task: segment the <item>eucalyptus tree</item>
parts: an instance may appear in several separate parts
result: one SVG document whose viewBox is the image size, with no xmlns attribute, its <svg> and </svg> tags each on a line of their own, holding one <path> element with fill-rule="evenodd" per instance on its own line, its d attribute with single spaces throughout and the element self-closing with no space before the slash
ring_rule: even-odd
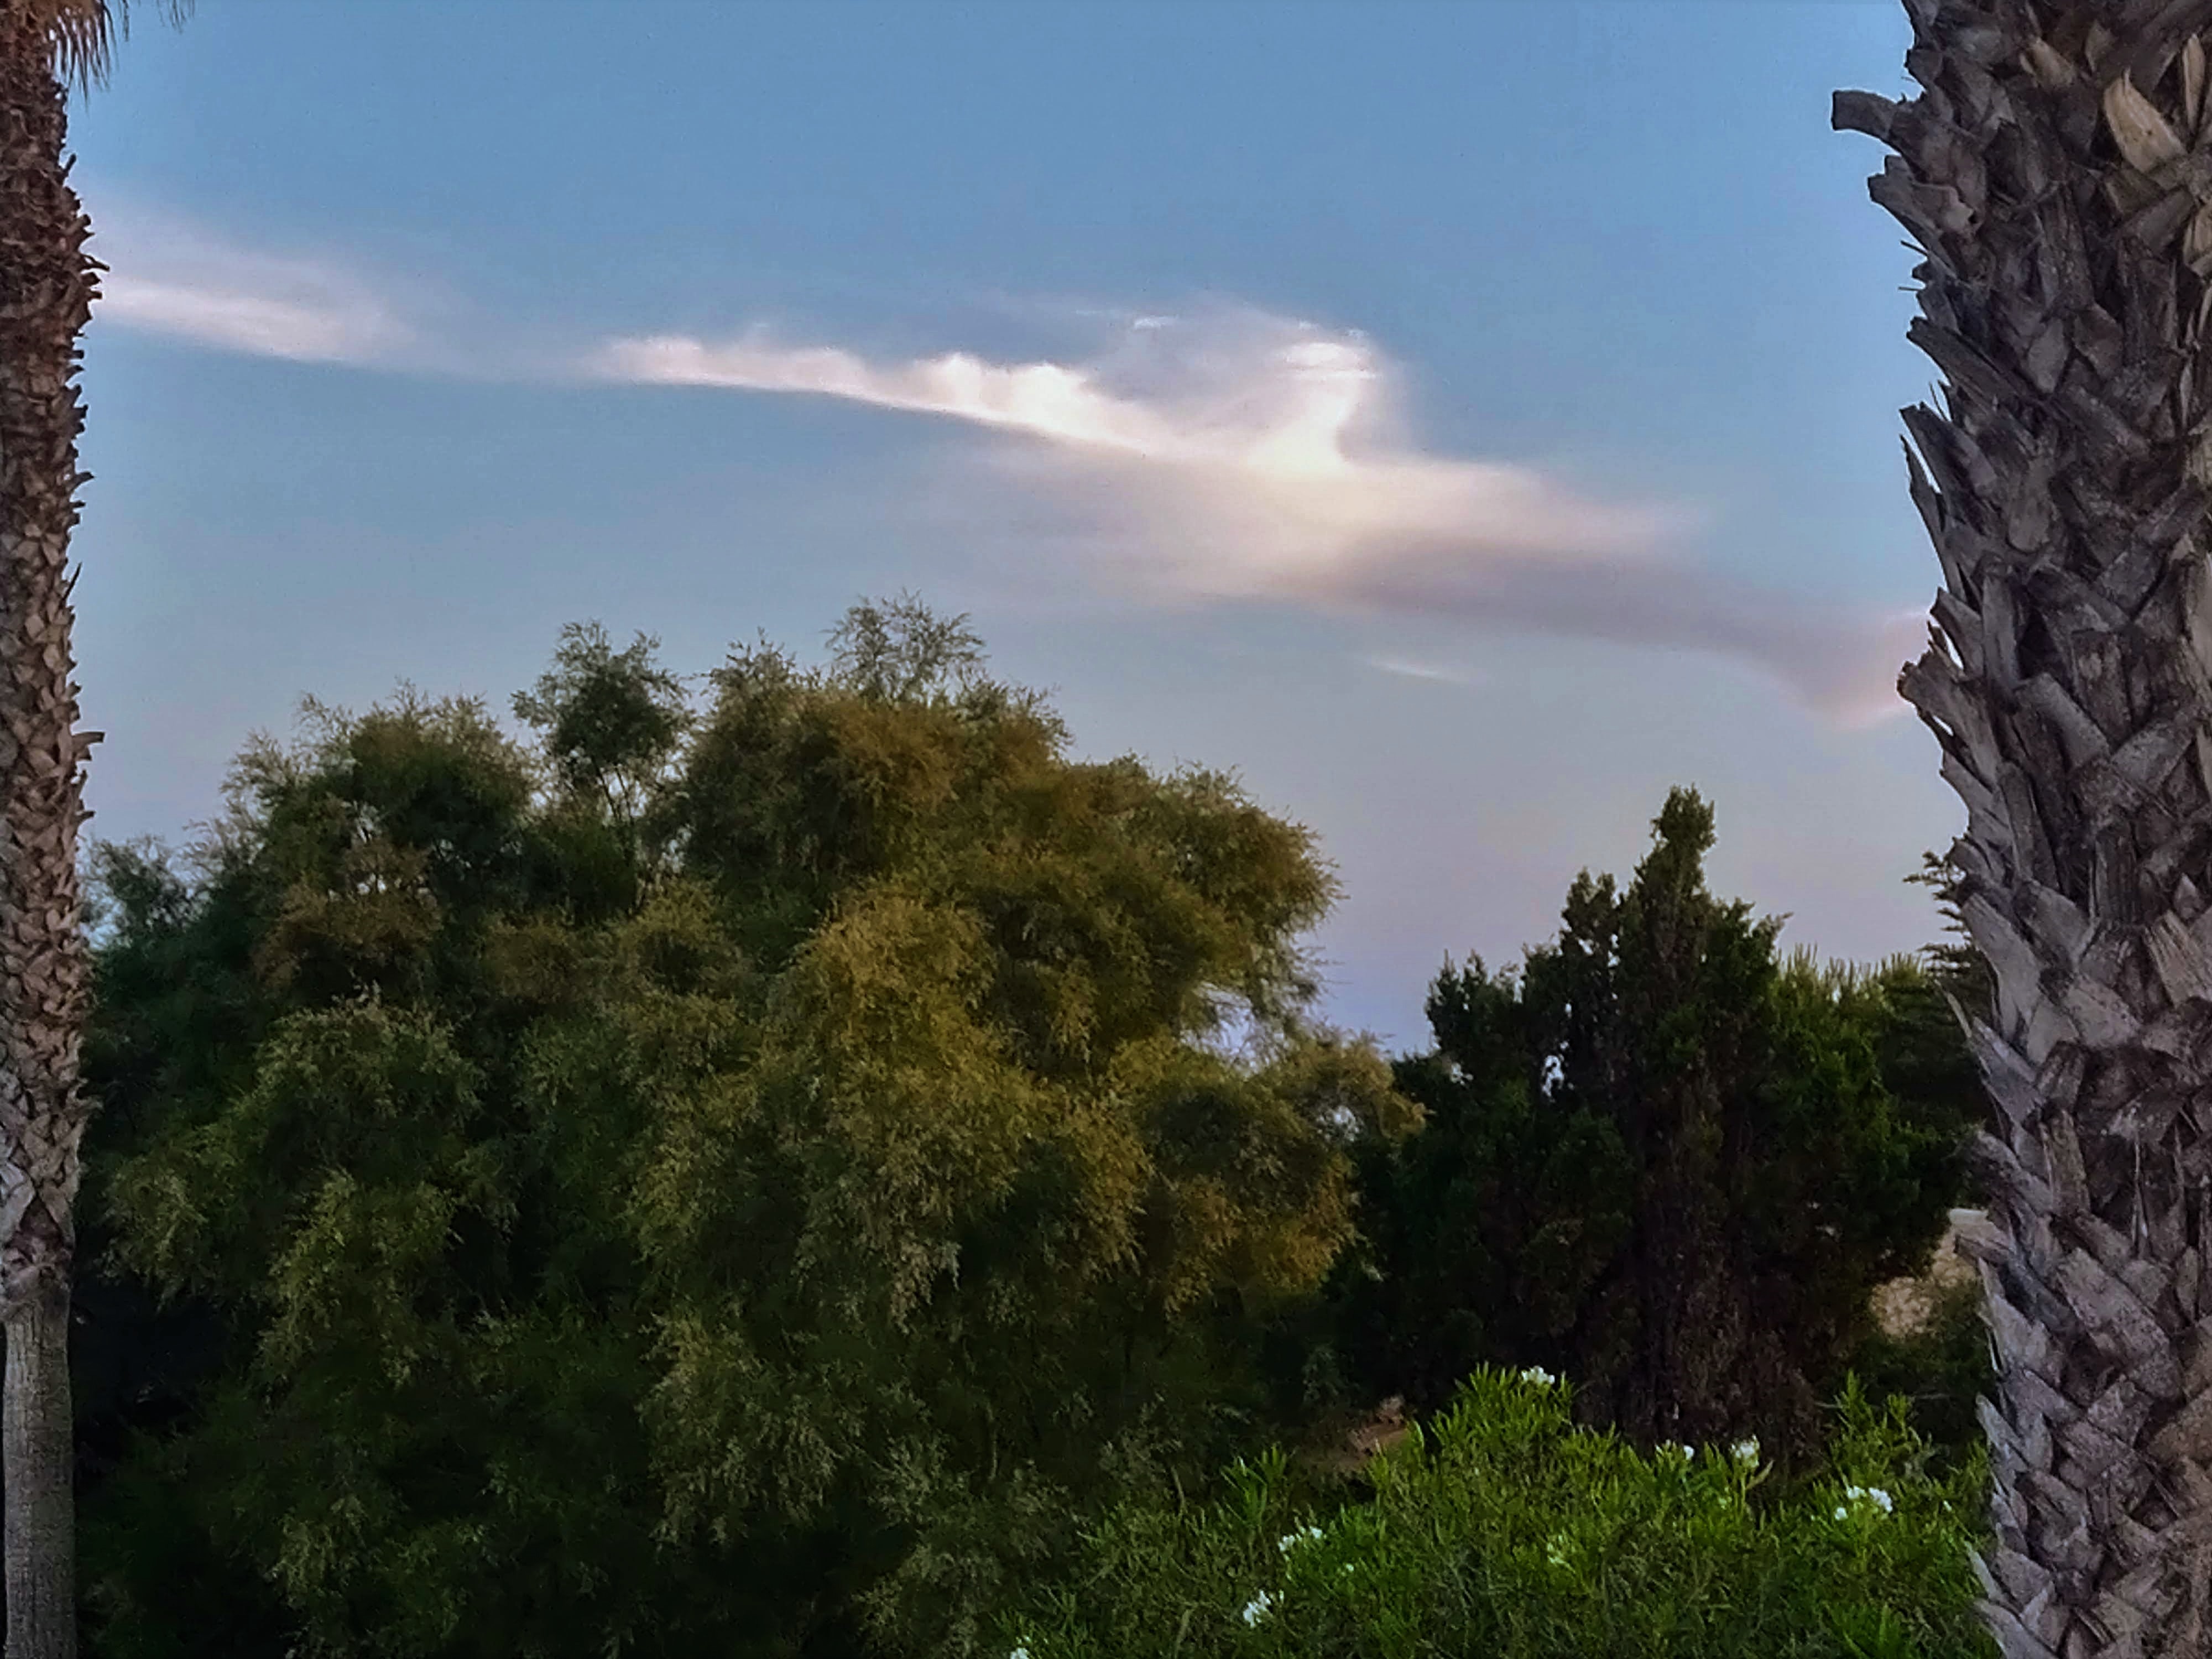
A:
<svg viewBox="0 0 2212 1659">
<path fill-rule="evenodd" d="M 111 848 L 87 1069 L 103 1103 L 87 1195 L 118 1266 L 199 1324 L 202 1358 L 166 1344 L 125 1413 L 143 1428 L 86 1503 L 85 1573 L 103 1654 L 172 1659 L 283 1650 L 414 1659 L 976 1653 L 990 1605 L 1069 1557 L 1085 1520 L 1132 1492 L 1196 1482 L 1260 1444 L 1268 1319 L 1304 1303 L 1353 1235 L 1352 1145 L 1402 1135 L 1418 1117 L 1370 1046 L 1327 1032 L 1303 940 L 1336 893 L 1310 834 L 1260 809 L 1225 775 L 1080 759 L 1041 698 L 991 679 L 963 622 L 897 604 L 855 608 L 819 670 L 763 645 L 732 654 L 700 710 L 651 651 L 576 628 L 520 710 L 540 737 L 526 750 L 472 704 L 408 698 L 241 757 L 234 817 L 194 880 Z"/>
<path fill-rule="evenodd" d="M 1919 313 L 1908 331 L 1944 378 L 1936 404 L 1905 410 L 1911 489 L 1943 569 L 1928 648 L 1899 684 L 1936 735 L 1968 823 L 1953 851 L 1966 926 L 1994 970 L 1995 1009 L 1968 1024 L 1994 1109 L 1974 1145 L 1991 1192 L 1991 1227 L 1976 1240 L 1997 1364 L 1996 1397 L 1980 1407 L 1995 1465 L 1994 1538 L 1982 1559 L 1983 1611 L 2007 1657 L 2204 1655 L 2212 1644 L 2212 588 L 2208 588 L 2208 505 L 2212 505 L 2212 56 L 2210 0 L 1910 0 L 1911 99 L 1838 94 L 1835 125 L 1875 137 L 1896 152 L 1870 189 L 1917 245 Z"/>
<path fill-rule="evenodd" d="M 91 225 L 68 179 L 67 88 L 101 79 L 127 19 L 125 0 L 0 0 L 0 1320 L 6 1332 L 5 1389 L 0 1389 L 0 1467 L 3 1467 L 8 1659 L 55 1659 L 76 1650 L 68 1337 L 78 1144 L 87 1108 L 77 1081 L 87 979 L 76 875 L 82 761 L 92 735 L 77 732 L 68 547 L 78 514 L 79 341 L 97 293 L 96 264 L 84 249 Z"/>
</svg>

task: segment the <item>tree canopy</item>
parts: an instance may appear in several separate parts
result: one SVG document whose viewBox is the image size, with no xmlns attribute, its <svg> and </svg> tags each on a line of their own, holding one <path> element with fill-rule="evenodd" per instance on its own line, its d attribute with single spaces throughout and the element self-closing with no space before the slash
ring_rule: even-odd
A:
<svg viewBox="0 0 2212 1659">
<path fill-rule="evenodd" d="M 1956 1147 L 1980 1096 L 1943 994 L 1971 984 L 1902 962 L 1861 974 L 1778 955 L 1776 923 L 1706 890 L 1711 809 L 1676 791 L 1632 881 L 1578 878 L 1557 935 L 1510 972 L 1451 964 L 1429 996 L 1434 1048 L 1395 1063 L 1320 1024 L 1305 939 L 1336 892 L 1308 832 L 1255 806 L 1228 775 L 1080 760 L 1043 700 L 995 679 L 966 623 L 902 599 L 854 608 L 817 667 L 761 641 L 692 681 L 591 624 L 565 629 L 546 674 L 513 702 L 520 738 L 475 702 L 405 693 L 358 715 L 311 704 L 298 740 L 250 744 L 234 769 L 228 813 L 188 854 L 102 848 L 90 1074 L 104 1103 L 88 1165 L 91 1274 L 82 1285 L 88 1574 L 100 1651 L 125 1659 L 292 1651 L 386 1656 L 971 1652 L 998 1610 L 1066 1570 L 1087 1517 L 1209 1488 L 1225 1462 L 1389 1392 L 1437 1406 L 1480 1364 L 1543 1365 L 1573 1378 L 1578 1411 L 1648 1442 L 1757 1433 L 1787 1451 L 1865 1335 L 1872 1284 L 1919 1267 L 1961 1184 Z"/>
<path fill-rule="evenodd" d="M 1425 1109 L 1426 1128 L 1401 1146 L 1374 1145 L 1360 1160 L 1366 1251 L 1339 1273 L 1346 1348 L 1369 1387 L 1439 1406 L 1477 1364 L 1542 1365 L 1574 1379 L 1579 1412 L 1643 1441 L 1714 1441 L 1758 1432 L 1775 1449 L 1803 1449 L 1815 1435 L 1817 1404 L 1871 1330 L 1868 1293 L 1882 1279 L 1921 1270 L 1964 1184 L 1960 1146 L 1984 1109 L 1972 1066 L 1935 976 L 1910 958 L 1865 973 L 1778 953 L 1779 921 L 1712 896 L 1703 876 L 1714 815 L 1693 791 L 1675 790 L 1654 823 L 1653 848 L 1625 888 L 1584 872 L 1568 891 L 1559 933 L 1515 969 L 1492 974 L 1478 958 L 1444 969 L 1427 1002 L 1435 1047 L 1398 1065 L 1398 1086 Z"/>
<path fill-rule="evenodd" d="M 150 1285 L 167 1304 L 129 1313 L 176 1358 L 119 1405 L 88 1562 L 106 1651 L 153 1656 L 239 1650 L 246 1622 L 298 1631 L 312 1650 L 362 1655 L 845 1654 L 865 1637 L 890 1650 L 963 1652 L 1008 1572 L 1053 1554 L 1098 1501 L 1216 1463 L 1259 1431 L 1229 1360 L 1270 1308 L 1315 1289 L 1352 1235 L 1352 1142 L 1403 1134 L 1419 1118 L 1372 1049 L 1320 1028 L 1302 940 L 1335 894 L 1307 832 L 1258 808 L 1226 775 L 1079 760 L 1042 700 L 993 679 L 965 624 L 900 601 L 855 609 L 817 669 L 766 643 L 734 652 L 695 699 L 642 638 L 620 652 L 594 627 L 569 629 L 547 675 L 514 706 L 537 742 L 515 741 L 477 703 L 404 696 L 360 715 L 322 709 L 301 742 L 251 746 L 234 773 L 231 811 L 191 860 L 109 848 L 91 1071 L 106 1103 L 94 1181 L 113 1305 Z"/>
</svg>

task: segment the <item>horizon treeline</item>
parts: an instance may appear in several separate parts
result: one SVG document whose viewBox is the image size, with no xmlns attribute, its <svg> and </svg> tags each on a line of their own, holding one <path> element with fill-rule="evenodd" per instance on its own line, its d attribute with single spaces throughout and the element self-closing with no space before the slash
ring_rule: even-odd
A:
<svg viewBox="0 0 2212 1659">
<path fill-rule="evenodd" d="M 1225 1467 L 1273 1443 L 1321 1446 L 1390 1395 L 1429 1411 L 1478 1368 L 1545 1366 L 1573 1378 L 1577 1415 L 1640 1444 L 1759 1435 L 1793 1472 L 1818 1466 L 1825 1402 L 1853 1368 L 1912 1371 L 1872 1326 L 1873 1286 L 1920 1267 L 1967 1186 L 1960 1146 L 1983 1107 L 1950 1003 L 1976 997 L 1972 960 L 1937 950 L 1861 970 L 1780 952 L 1778 921 L 1706 890 L 1714 811 L 1690 789 L 1670 794 L 1632 878 L 1578 877 L 1555 937 L 1508 969 L 1450 963 L 1429 994 L 1430 1048 L 1393 1058 L 1325 1024 L 1306 941 L 1338 894 L 1313 836 L 1250 800 L 1230 774 L 1080 760 L 1042 697 L 994 678 L 967 623 L 903 599 L 855 606 L 816 666 L 766 642 L 733 652 L 696 697 L 645 637 L 618 651 L 596 625 L 572 626 L 507 734 L 480 702 L 404 695 L 359 715 L 317 708 L 307 737 L 244 750 L 222 820 L 184 857 L 143 844 L 97 849 L 97 1002 L 85 1063 L 102 1108 L 88 1138 L 77 1369 L 88 1650 L 106 1656 L 911 1655 L 977 1653 L 1003 1611 L 1074 1562 L 1085 1526 L 1118 1504 L 1216 1492 Z M 1954 1423 L 1972 1368 L 1930 1396 Z"/>
</svg>

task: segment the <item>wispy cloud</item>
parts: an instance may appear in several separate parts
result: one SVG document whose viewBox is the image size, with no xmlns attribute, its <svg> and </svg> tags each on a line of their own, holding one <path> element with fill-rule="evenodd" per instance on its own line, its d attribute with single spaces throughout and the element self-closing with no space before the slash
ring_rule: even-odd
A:
<svg viewBox="0 0 2212 1659">
<path fill-rule="evenodd" d="M 1419 681 L 1462 687 L 1478 684 L 1479 677 L 1470 670 L 1396 657 L 1370 655 L 1359 659 L 1366 665 L 1383 673 Z"/>
<path fill-rule="evenodd" d="M 1699 519 L 1680 503 L 1608 498 L 1529 462 L 1438 453 L 1420 445 L 1404 418 L 1401 371 L 1364 336 L 1231 306 L 1121 317 L 1097 351 L 1065 360 L 1000 361 L 970 351 L 884 360 L 835 344 L 793 343 L 759 327 L 720 340 L 677 333 L 619 337 L 564 356 L 500 357 L 480 329 L 441 331 L 423 320 L 438 308 L 339 259 L 247 248 L 173 217 L 104 204 L 94 250 L 109 265 L 98 321 L 243 355 L 361 367 L 813 396 L 958 422 L 996 436 L 978 453 L 996 488 L 963 492 L 970 511 L 1021 530 L 1030 557 L 1048 553 L 1034 535 L 1038 506 L 1069 529 L 1059 546 L 1092 550 L 1087 574 L 1149 601 L 1259 600 L 1713 654 L 1752 665 L 1830 717 L 1855 723 L 1896 714 L 1895 667 L 1916 650 L 1922 620 L 1822 606 L 1714 573 L 1680 552 Z M 1420 672 L 1395 659 L 1384 672 Z"/>
<path fill-rule="evenodd" d="M 1138 317 L 1113 349 L 1091 363 L 995 363 L 966 352 L 880 364 L 840 348 L 780 345 L 763 329 L 718 344 L 678 335 L 615 340 L 593 356 L 595 373 L 628 382 L 811 394 L 957 420 L 1032 439 L 1096 464 L 1141 463 L 1157 482 L 1174 481 L 1217 497 L 1216 507 L 1247 520 L 1248 544 L 1194 558 L 1183 573 L 1196 586 L 1226 592 L 1272 590 L 1303 578 L 1331 586 L 1384 543 L 1395 546 L 1449 539 L 1486 557 L 1612 557 L 1650 548 L 1684 515 L 1647 505 L 1602 503 L 1564 489 L 1530 467 L 1427 455 L 1393 441 L 1388 366 L 1364 337 L 1235 309 L 1194 319 Z"/>
<path fill-rule="evenodd" d="M 101 325 L 175 338 L 226 351 L 300 362 L 361 365 L 398 360 L 421 343 L 420 336 L 383 290 L 337 261 L 273 254 L 241 247 L 177 219 L 122 208 L 100 211 L 93 250 L 108 266 L 94 316 Z"/>
<path fill-rule="evenodd" d="M 1361 334 L 1222 307 L 1192 316 L 1134 318 L 1107 349 L 1088 361 L 996 362 L 968 352 L 878 362 L 840 347 L 791 344 L 757 327 L 723 341 L 669 334 L 615 340 L 591 355 L 589 372 L 616 381 L 817 396 L 957 420 L 1030 442 L 999 454 L 1007 480 L 1049 498 L 1085 526 L 1088 544 L 1112 550 L 1110 576 L 1158 595 L 1276 599 L 1320 608 L 1456 619 L 1480 627 L 1710 653 L 1752 664 L 1827 715 L 1854 724 L 1898 712 L 1893 678 L 1923 626 L 1917 619 L 1836 610 L 1737 582 L 1671 553 L 1698 520 L 1679 504 L 1602 499 L 1530 464 L 1434 454 L 1407 434 L 1395 368 Z"/>
</svg>

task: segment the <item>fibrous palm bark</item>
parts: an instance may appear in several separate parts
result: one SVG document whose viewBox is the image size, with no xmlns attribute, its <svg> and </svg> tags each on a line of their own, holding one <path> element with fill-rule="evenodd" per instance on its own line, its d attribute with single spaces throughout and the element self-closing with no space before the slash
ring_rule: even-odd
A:
<svg viewBox="0 0 2212 1659">
<path fill-rule="evenodd" d="M 1878 137 L 1898 153 L 1871 187 L 1921 250 L 1919 311 L 1909 333 L 1942 371 L 1942 407 L 1906 410 L 1911 490 L 1943 568 L 1929 649 L 1899 683 L 1942 744 L 1943 772 L 1969 810 L 1954 850 L 1969 929 L 1996 973 L 1995 1024 L 1969 1021 L 1995 1109 L 1976 1146 L 1992 1186 L 1992 1226 L 1977 1237 L 1999 1376 L 1982 1413 L 1995 1456 L 1994 1542 L 1980 1562 L 1986 1616 L 2008 1659 L 2212 1653 L 2212 0 L 1907 0 L 1917 96 L 1899 105 L 1862 93 L 1838 95 L 1835 124 Z"/>
<path fill-rule="evenodd" d="M 82 249 L 90 228 L 66 177 L 64 94 L 57 49 L 70 22 L 52 5 L 7 0 L 0 5 L 0 1311 L 7 1347 L 0 1409 L 9 1659 L 60 1659 L 75 1652 L 70 1403 L 67 1340 L 78 1142 L 85 1115 L 77 1070 L 88 971 L 78 915 L 76 868 L 83 736 L 76 732 L 67 548 L 77 517 L 78 340 L 95 293 L 93 267 Z"/>
</svg>

